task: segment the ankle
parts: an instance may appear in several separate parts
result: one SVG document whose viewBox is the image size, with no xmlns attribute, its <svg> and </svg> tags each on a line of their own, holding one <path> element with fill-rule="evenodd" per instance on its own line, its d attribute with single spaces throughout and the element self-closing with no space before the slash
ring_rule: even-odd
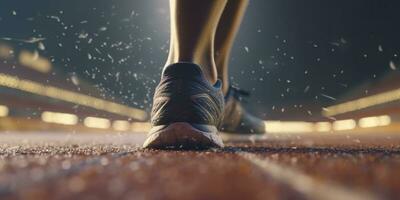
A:
<svg viewBox="0 0 400 200">
<path fill-rule="evenodd" d="M 228 94 L 230 85 L 229 86 L 229 82 L 226 77 L 224 80 L 224 78 L 220 78 L 222 82 L 223 86 L 222 84 L 222 91 L 225 97 L 227 94 Z"/>
<path fill-rule="evenodd" d="M 229 90 L 230 85 L 229 80 L 228 70 L 227 61 L 225 62 L 218 62 L 218 60 L 216 60 L 216 64 L 217 68 L 218 79 L 220 79 L 222 83 L 222 90 L 224 95 L 226 96 Z"/>
</svg>

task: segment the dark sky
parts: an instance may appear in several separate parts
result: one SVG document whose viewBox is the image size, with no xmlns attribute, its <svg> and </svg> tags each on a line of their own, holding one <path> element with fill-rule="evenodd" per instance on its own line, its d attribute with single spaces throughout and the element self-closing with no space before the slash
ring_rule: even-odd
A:
<svg viewBox="0 0 400 200">
<path fill-rule="evenodd" d="M 299 104 L 305 105 L 301 112 L 307 111 L 307 105 L 320 107 L 336 103 L 329 96 L 338 98 L 350 89 L 366 81 L 372 81 L 393 70 L 389 66 L 390 60 L 399 65 L 400 45 L 399 11 L 400 3 L 395 0 L 296 0 L 252 0 L 232 53 L 230 72 L 233 84 L 252 92 L 248 107 L 260 114 L 269 113 Z M 168 0 L 91 0 L 85 1 L 71 0 L 67 1 L 41 0 L 30 1 L 16 0 L 3 0 L 0 9 L 0 38 L 5 37 L 17 38 L 44 37 L 46 50 L 39 53 L 52 58 L 59 71 L 77 75 L 99 86 L 109 95 L 122 99 L 125 103 L 148 109 L 153 90 L 159 78 L 160 70 L 167 56 L 169 32 Z M 37 49 L 37 44 L 13 43 L 23 48 Z"/>
</svg>

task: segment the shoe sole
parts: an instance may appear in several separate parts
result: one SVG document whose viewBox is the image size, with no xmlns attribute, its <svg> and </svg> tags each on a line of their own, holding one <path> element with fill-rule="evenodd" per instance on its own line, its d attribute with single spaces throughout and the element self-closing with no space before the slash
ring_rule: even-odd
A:
<svg viewBox="0 0 400 200">
<path fill-rule="evenodd" d="M 151 129 L 148 137 L 144 143 L 143 148 L 166 149 L 201 149 L 216 148 L 220 148 L 224 146 L 221 138 L 218 134 L 218 130 L 215 126 L 207 125 L 192 124 L 185 122 L 178 122 L 167 125 L 156 126 Z"/>
</svg>

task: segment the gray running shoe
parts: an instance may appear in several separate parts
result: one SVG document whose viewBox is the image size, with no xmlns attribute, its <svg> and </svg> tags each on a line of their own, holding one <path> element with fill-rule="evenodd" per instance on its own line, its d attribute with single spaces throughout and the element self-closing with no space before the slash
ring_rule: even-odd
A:
<svg viewBox="0 0 400 200">
<path fill-rule="evenodd" d="M 242 107 L 241 102 L 241 96 L 249 96 L 249 93 L 245 91 L 231 86 L 225 98 L 225 104 L 224 117 L 220 127 L 220 131 L 228 133 L 247 134 L 265 134 L 265 125 L 264 121 L 250 114 Z"/>
<path fill-rule="evenodd" d="M 150 131 L 148 137 L 143 146 L 146 148 L 169 149 L 204 149 L 214 147 L 223 147 L 223 143 L 218 133 L 217 128 L 221 123 L 224 107 L 224 98 L 221 88 L 222 84 L 220 80 L 212 86 L 205 78 L 199 66 L 192 63 L 177 63 L 166 67 L 162 75 L 161 80 L 155 91 L 151 116 L 152 129 Z"/>
</svg>

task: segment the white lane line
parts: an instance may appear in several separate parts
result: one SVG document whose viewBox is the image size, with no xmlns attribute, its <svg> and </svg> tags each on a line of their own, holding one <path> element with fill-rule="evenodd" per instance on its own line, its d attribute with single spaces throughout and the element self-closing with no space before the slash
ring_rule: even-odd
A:
<svg viewBox="0 0 400 200">
<path fill-rule="evenodd" d="M 326 181 L 322 181 L 315 179 L 308 175 L 294 168 L 282 165 L 268 159 L 261 159 L 255 155 L 250 153 L 240 152 L 237 154 L 249 161 L 253 164 L 257 166 L 265 172 L 265 174 L 273 178 L 278 181 L 287 185 L 291 187 L 295 190 L 305 195 L 310 199 L 337 200 L 375 200 L 380 199 L 372 194 L 365 191 L 358 191 L 350 189 L 332 182 Z"/>
</svg>

